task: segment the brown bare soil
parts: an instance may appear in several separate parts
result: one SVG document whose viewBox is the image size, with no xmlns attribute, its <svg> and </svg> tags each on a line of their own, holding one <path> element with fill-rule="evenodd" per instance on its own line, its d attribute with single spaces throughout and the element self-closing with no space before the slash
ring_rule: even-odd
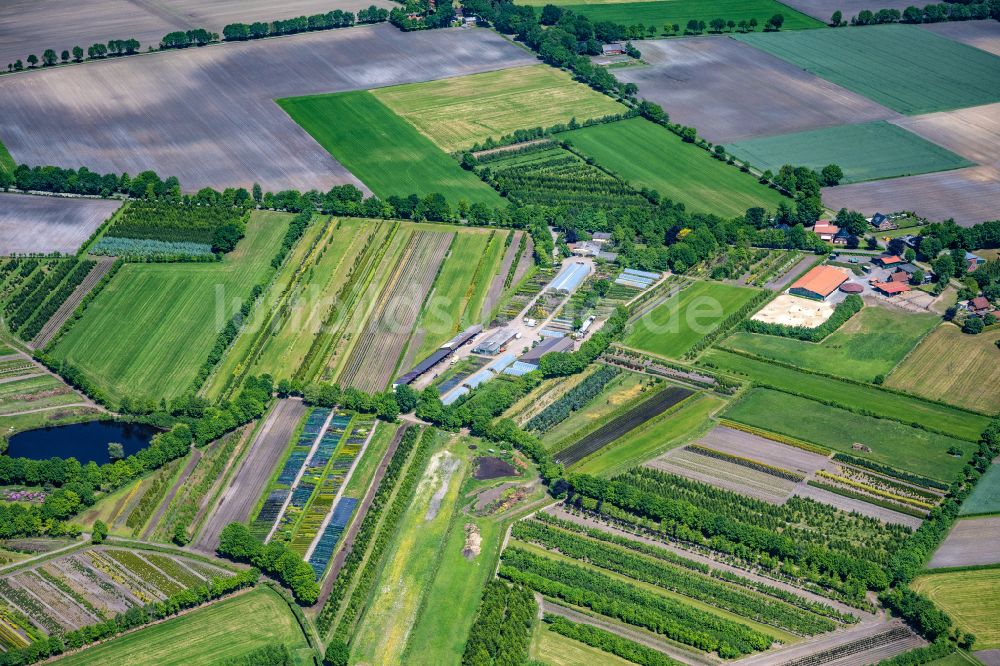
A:
<svg viewBox="0 0 1000 666">
<path fill-rule="evenodd" d="M 156 47 L 166 33 L 176 30 L 188 30 L 199 27 L 220 33 L 226 24 L 236 21 L 250 23 L 328 12 L 334 9 L 353 11 L 371 4 L 388 8 L 393 4 L 385 0 L 286 0 L 278 4 L 267 0 L 158 0 L 100 0 L 83 4 L 51 0 L 5 0 L 0 25 L 0 62 L 4 65 L 33 53 L 40 56 L 44 49 L 52 48 L 59 52 L 80 44 L 85 50 L 90 44 L 116 39 L 134 38 L 140 41 L 142 52 L 149 46 Z"/>
<path fill-rule="evenodd" d="M 935 222 L 953 217 L 960 226 L 971 226 L 979 222 L 995 219 L 1000 208 L 1000 169 L 988 166 L 979 166 L 962 169 L 899 178 L 823 188 L 822 193 L 824 204 L 834 211 L 843 207 L 861 212 L 868 216 L 880 211 L 911 210 Z"/>
<path fill-rule="evenodd" d="M 5 193 L 0 195 L 0 254 L 61 252 L 71 254 L 121 205 L 120 201 L 112 200 L 75 198 Z M 0 101 L 5 94 L 0 93 Z"/>
<path fill-rule="evenodd" d="M 943 36 L 995 54 L 1000 56 L 1000 22 L 993 20 L 949 22 L 922 25 L 921 27 Z"/>
<path fill-rule="evenodd" d="M 192 548 L 211 553 L 217 547 L 221 530 L 231 522 L 243 522 L 247 520 L 291 437 L 305 410 L 305 405 L 299 400 L 286 399 L 279 400 L 256 435 L 234 476 L 230 487 L 224 490 L 201 530 Z"/>
<path fill-rule="evenodd" d="M 936 568 L 992 564 L 1000 562 L 1000 517 L 986 517 L 965 519 L 957 521 L 948 536 L 931 559 L 929 568 Z"/>
<path fill-rule="evenodd" d="M 1000 167 L 1000 103 L 986 105 L 957 110 L 896 119 L 893 123 L 926 139 L 979 164 Z M 1000 27 L 1000 22 L 992 22 Z"/>
<path fill-rule="evenodd" d="M 766 464 L 800 473 L 810 473 L 822 468 L 827 463 L 827 457 L 800 449 L 787 446 L 759 436 L 719 425 L 702 438 L 698 443 L 709 448 L 738 456 L 749 458 Z"/>
<path fill-rule="evenodd" d="M 31 344 L 32 348 L 39 349 L 44 347 L 52 339 L 74 312 L 80 303 L 91 290 L 110 270 L 114 263 L 115 259 L 111 257 L 102 257 L 81 283 L 58 309 L 40 331 Z"/>
<path fill-rule="evenodd" d="M 616 70 L 616 78 L 639 85 L 640 96 L 663 106 L 670 114 L 672 121 L 697 127 L 700 135 L 716 143 L 892 118 L 898 115 L 889 109 L 848 90 L 819 78 L 777 58 L 736 40 L 706 37 L 678 40 L 652 40 L 642 42 L 643 59 L 651 63 L 650 67 L 633 67 Z"/>
<path fill-rule="evenodd" d="M 383 291 L 361 337 L 354 348 L 339 379 L 341 385 L 350 386 L 369 392 L 383 390 L 391 378 L 430 289 L 437 275 L 439 267 L 454 237 L 453 233 L 414 231 L 394 274 L 390 278 Z"/>
<path fill-rule="evenodd" d="M 83 164 L 96 171 L 134 174 L 150 168 L 165 176 L 178 175 L 186 192 L 206 187 L 250 186 L 255 180 L 268 190 L 328 188 L 335 184 L 351 183 L 364 186 L 274 103 L 275 98 L 363 89 L 440 78 L 534 63 L 533 56 L 486 30 L 451 29 L 403 33 L 387 24 L 329 31 L 107 60 L 76 67 L 60 67 L 0 77 L 0 138 L 17 162 L 77 167 Z"/>
<path fill-rule="evenodd" d="M 754 315 L 752 319 L 757 321 L 780 324 L 788 326 L 800 326 L 808 328 L 816 328 L 829 319 L 833 312 L 833 306 L 826 302 L 819 302 L 786 294 L 781 294 Z"/>
</svg>

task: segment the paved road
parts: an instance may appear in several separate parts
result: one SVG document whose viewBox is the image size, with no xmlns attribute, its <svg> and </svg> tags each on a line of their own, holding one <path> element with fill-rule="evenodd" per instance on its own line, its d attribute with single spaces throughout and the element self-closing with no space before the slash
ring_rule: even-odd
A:
<svg viewBox="0 0 1000 666">
<path fill-rule="evenodd" d="M 279 400 L 256 435 L 237 470 L 230 487 L 224 490 L 216 506 L 207 519 L 192 548 L 212 554 L 217 548 L 221 531 L 231 522 L 245 522 L 256 504 L 274 468 L 281 456 L 306 408 L 300 399 L 291 398 Z"/>
</svg>

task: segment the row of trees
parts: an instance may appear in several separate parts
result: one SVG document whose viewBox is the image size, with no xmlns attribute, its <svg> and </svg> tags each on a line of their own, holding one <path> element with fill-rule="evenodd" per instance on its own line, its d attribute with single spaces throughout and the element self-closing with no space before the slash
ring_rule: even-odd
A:
<svg viewBox="0 0 1000 666">
<path fill-rule="evenodd" d="M 222 35 L 225 41 L 244 41 L 311 31 L 327 30 L 353 26 L 357 23 L 361 24 L 382 22 L 387 20 L 389 11 L 372 5 L 367 8 L 361 8 L 355 13 L 338 9 L 330 12 L 267 22 L 260 21 L 249 23 L 234 22 L 224 26 Z"/>
<path fill-rule="evenodd" d="M 83 62 L 85 54 L 88 60 L 102 59 L 111 56 L 133 55 L 139 51 L 140 42 L 132 38 L 122 40 L 114 39 L 106 43 L 94 43 L 85 50 L 79 45 L 63 50 L 58 55 L 55 49 L 45 49 L 40 60 L 36 54 L 29 54 L 26 59 L 28 68 L 36 68 L 40 63 L 42 67 L 49 67 L 59 64 L 66 64 L 72 61 L 76 63 Z M 24 63 L 19 59 L 7 65 L 8 72 L 20 71 L 24 69 Z"/>
<path fill-rule="evenodd" d="M 884 24 L 900 22 L 914 24 L 950 21 L 980 20 L 992 18 L 1000 20 L 1000 3 L 991 0 L 980 2 L 947 2 L 926 4 L 923 8 L 912 5 L 906 7 L 903 11 L 893 8 L 885 8 L 874 11 L 866 9 L 851 18 L 850 24 L 857 26 Z M 844 26 L 848 23 L 844 18 L 842 12 L 838 10 L 833 13 L 829 22 L 832 27 Z"/>
<path fill-rule="evenodd" d="M 61 634 L 55 633 L 36 641 L 23 648 L 13 648 L 0 653 L 0 666 L 24 666 L 67 651 L 112 638 L 152 622 L 173 616 L 187 609 L 198 606 L 236 591 L 255 585 L 259 579 L 260 572 L 254 568 L 226 577 L 215 577 L 205 584 L 182 590 L 161 601 L 152 602 L 142 606 L 135 606 L 109 619 Z"/>
<path fill-rule="evenodd" d="M 220 534 L 220 542 L 217 550 L 220 555 L 236 561 L 248 563 L 274 577 L 289 588 L 297 601 L 303 605 L 313 605 L 318 598 L 320 589 L 313 570 L 302 558 L 283 543 L 275 541 L 265 544 L 254 537 L 249 527 L 241 523 L 234 522 L 226 526 Z"/>
<path fill-rule="evenodd" d="M 534 596 L 530 590 L 519 586 L 510 586 L 494 578 L 486 584 L 475 619 L 466 642 L 462 660 L 463 666 L 480 666 L 523 663 L 527 661 L 532 632 L 538 611 Z"/>
</svg>

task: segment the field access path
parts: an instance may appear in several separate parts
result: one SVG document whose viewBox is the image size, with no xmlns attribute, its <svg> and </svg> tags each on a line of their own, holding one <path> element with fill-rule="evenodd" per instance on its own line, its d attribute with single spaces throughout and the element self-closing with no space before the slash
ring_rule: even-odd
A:
<svg viewBox="0 0 1000 666">
<path fill-rule="evenodd" d="M 306 410 L 304 403 L 300 399 L 289 398 L 278 400 L 255 436 L 238 467 L 231 484 L 223 492 L 191 547 L 196 550 L 210 554 L 214 553 L 218 545 L 221 532 L 230 522 L 245 522 L 256 504 L 275 467 Z"/>
</svg>

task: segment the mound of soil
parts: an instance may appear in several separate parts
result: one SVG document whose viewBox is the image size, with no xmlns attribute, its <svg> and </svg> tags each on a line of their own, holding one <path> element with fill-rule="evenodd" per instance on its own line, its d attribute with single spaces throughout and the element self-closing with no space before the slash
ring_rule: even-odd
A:
<svg viewBox="0 0 1000 666">
<path fill-rule="evenodd" d="M 497 457 L 489 456 L 476 458 L 475 480 L 486 480 L 517 475 L 518 471 L 513 465 Z"/>
</svg>

